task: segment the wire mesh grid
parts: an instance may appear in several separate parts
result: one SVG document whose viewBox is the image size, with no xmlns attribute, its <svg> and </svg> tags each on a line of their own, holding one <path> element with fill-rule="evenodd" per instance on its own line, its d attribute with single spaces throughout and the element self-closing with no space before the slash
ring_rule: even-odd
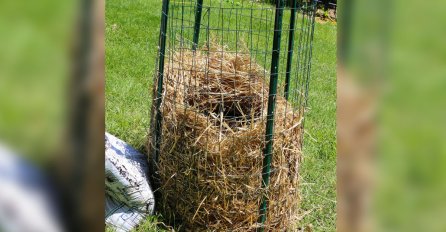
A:
<svg viewBox="0 0 446 232">
<path fill-rule="evenodd" d="M 178 223 L 187 229 L 246 231 L 251 230 L 285 230 L 296 224 L 299 198 L 298 193 L 298 166 L 301 155 L 304 114 L 308 96 L 315 6 L 314 2 L 296 0 L 293 7 L 287 7 L 279 0 L 275 6 L 248 1 L 235 2 L 212 0 L 164 0 L 160 38 L 159 64 L 155 81 L 150 147 L 154 174 L 154 182 L 158 184 L 158 206 L 164 216 L 173 223 Z"/>
</svg>

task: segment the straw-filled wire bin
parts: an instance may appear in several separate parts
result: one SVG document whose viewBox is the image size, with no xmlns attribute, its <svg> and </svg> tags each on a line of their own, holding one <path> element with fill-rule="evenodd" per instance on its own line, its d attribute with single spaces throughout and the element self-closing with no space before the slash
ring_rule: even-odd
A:
<svg viewBox="0 0 446 232">
<path fill-rule="evenodd" d="M 154 96 L 149 143 L 149 157 L 153 173 L 153 182 L 156 186 L 157 208 L 167 220 L 185 230 L 196 231 L 278 231 L 291 230 L 298 220 L 299 194 L 298 188 L 305 108 L 307 102 L 311 63 L 315 8 L 315 2 L 292 0 L 286 8 L 284 0 L 278 0 L 275 5 L 248 1 L 198 0 L 163 0 L 158 60 L 153 92 Z"/>
</svg>

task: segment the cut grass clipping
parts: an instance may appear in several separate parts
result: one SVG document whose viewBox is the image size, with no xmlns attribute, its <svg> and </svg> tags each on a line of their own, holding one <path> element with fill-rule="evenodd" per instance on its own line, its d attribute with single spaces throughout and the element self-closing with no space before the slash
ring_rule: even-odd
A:
<svg viewBox="0 0 446 232">
<path fill-rule="evenodd" d="M 264 194 L 270 199 L 265 229 L 279 231 L 292 230 L 298 218 L 298 167 L 301 157 L 302 119 L 302 106 L 295 109 L 282 96 L 276 96 L 275 133 L 271 174 L 269 188 L 261 189 L 263 157 L 268 96 L 269 74 L 251 58 L 248 51 L 237 53 L 229 52 L 227 46 L 214 44 L 195 52 L 185 48 L 170 52 L 165 66 L 164 87 L 161 111 L 163 115 L 163 123 L 161 145 L 158 167 L 161 186 L 159 190 L 162 197 L 158 203 L 165 218 L 187 230 L 200 231 L 204 230 L 217 231 L 250 231 L 258 227 L 259 205 Z M 150 138 L 149 147 L 154 147 Z"/>
</svg>

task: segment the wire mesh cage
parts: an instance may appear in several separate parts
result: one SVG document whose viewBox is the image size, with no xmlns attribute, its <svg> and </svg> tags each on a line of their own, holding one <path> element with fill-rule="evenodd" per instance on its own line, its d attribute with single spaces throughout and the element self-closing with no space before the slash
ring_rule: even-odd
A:
<svg viewBox="0 0 446 232">
<path fill-rule="evenodd" d="M 195 231 L 206 230 L 231 231 L 272 230 L 282 231 L 292 228 L 298 218 L 299 197 L 298 192 L 298 170 L 302 147 L 304 113 L 307 102 L 314 28 L 315 2 L 298 0 L 291 1 L 290 7 L 286 7 L 284 0 L 279 0 L 273 5 L 249 1 L 197 0 L 163 0 L 162 16 L 151 123 L 151 136 L 149 144 L 153 175 L 153 183 L 157 184 L 157 204 L 164 217 L 183 228 Z"/>
</svg>

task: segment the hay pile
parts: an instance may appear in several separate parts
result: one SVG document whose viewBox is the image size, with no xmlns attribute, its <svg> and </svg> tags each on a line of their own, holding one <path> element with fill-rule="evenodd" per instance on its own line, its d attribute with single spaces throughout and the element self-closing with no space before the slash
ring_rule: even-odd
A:
<svg viewBox="0 0 446 232">
<path fill-rule="evenodd" d="M 158 165 L 161 182 L 160 190 L 162 197 L 160 204 L 165 218 L 182 223 L 182 229 L 196 231 L 251 231 L 258 227 L 257 221 L 262 194 L 267 194 L 269 198 L 269 207 L 266 226 L 266 230 L 283 231 L 296 223 L 299 198 L 297 189 L 298 179 L 298 165 L 301 153 L 300 149 L 301 127 L 302 118 L 300 114 L 293 111 L 291 105 L 282 97 L 277 96 L 275 126 L 275 136 L 271 178 L 268 190 L 260 189 L 265 131 L 268 89 L 268 84 L 265 80 L 270 76 L 264 69 L 253 61 L 249 55 L 230 53 L 227 47 L 213 45 L 211 49 L 193 52 L 188 50 L 180 50 L 169 56 L 165 66 L 165 80 L 162 111 L 164 119 L 163 124 L 161 152 Z"/>
</svg>

